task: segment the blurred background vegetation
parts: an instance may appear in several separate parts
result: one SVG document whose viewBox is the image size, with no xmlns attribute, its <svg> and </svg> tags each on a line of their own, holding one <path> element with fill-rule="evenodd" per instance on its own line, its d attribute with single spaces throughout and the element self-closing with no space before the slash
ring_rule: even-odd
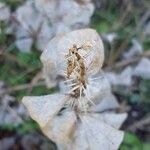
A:
<svg viewBox="0 0 150 150">
<path fill-rule="evenodd" d="M 142 21 L 142 16 L 146 13 L 150 11 L 150 4 L 149 0 L 96 0 L 94 1 L 96 8 L 94 14 L 92 17 L 90 26 L 98 31 L 102 35 L 106 33 L 112 33 L 112 32 L 117 34 L 117 38 L 112 45 L 103 39 L 104 41 L 106 56 L 104 67 L 104 70 L 111 70 L 115 64 L 122 60 L 122 53 L 130 47 L 132 43 L 132 39 L 135 38 L 142 44 L 144 51 L 150 50 L 150 37 L 144 35 L 142 32 L 144 25 L 146 22 L 150 21 L 150 14 L 147 20 Z M 9 94 L 15 98 L 15 102 L 11 103 L 16 106 L 23 96 L 28 95 L 38 95 L 49 94 L 53 92 L 58 89 L 47 89 L 42 79 L 37 85 L 32 84 L 38 77 L 41 72 L 42 65 L 40 61 L 40 53 L 33 45 L 31 53 L 25 53 L 18 50 L 14 44 L 15 38 L 13 34 L 6 34 L 6 26 L 4 22 L 0 22 L 0 80 L 5 83 L 5 91 L 0 94 L 1 99 L 4 94 Z M 114 89 L 114 93 L 117 97 L 122 105 L 130 108 L 129 112 L 129 116 L 122 128 L 126 131 L 124 141 L 119 150 L 150 150 L 150 119 L 146 120 L 150 114 L 150 81 L 136 78 L 136 84 L 134 88 L 123 90 Z M 14 150 L 21 149 L 20 138 L 27 135 L 31 133 L 42 136 L 43 139 L 48 143 L 46 138 L 42 135 L 38 126 L 34 121 L 28 119 L 22 122 L 19 126 L 15 126 L 12 124 L 1 124 L 0 131 L 0 140 L 7 137 L 14 137 L 18 139 L 18 143 L 11 148 Z M 7 4 L 13 12 L 21 4 L 23 3 L 23 0 L 0 0 Z M 39 145 L 33 144 L 33 149 L 37 149 Z M 139 127 L 136 127 L 136 123 L 139 123 L 139 119 L 141 121 Z M 124 66 L 116 69 L 115 67 L 116 71 L 123 69 Z M 49 149 L 54 149 L 53 145 Z M 125 103 L 122 101 L 125 100 Z M 148 121 L 145 123 L 144 121 Z"/>
</svg>

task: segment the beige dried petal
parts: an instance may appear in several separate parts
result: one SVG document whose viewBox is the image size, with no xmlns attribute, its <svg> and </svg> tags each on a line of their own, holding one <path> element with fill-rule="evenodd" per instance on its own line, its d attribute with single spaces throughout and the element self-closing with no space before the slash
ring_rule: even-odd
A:
<svg viewBox="0 0 150 150">
<path fill-rule="evenodd" d="M 100 117 L 101 121 L 109 125 L 110 125 L 116 129 L 119 129 L 123 123 L 126 119 L 127 117 L 127 113 L 118 114 L 111 112 L 110 113 L 108 112 L 100 114 L 99 115 L 99 119 Z"/>
<path fill-rule="evenodd" d="M 111 113 L 106 113 L 102 114 L 96 113 L 87 113 L 83 114 L 80 112 L 78 113 L 69 109 L 63 109 L 65 104 L 69 97 L 59 94 L 54 94 L 52 95 L 42 96 L 28 97 L 24 97 L 23 100 L 24 105 L 27 107 L 31 117 L 39 123 L 44 134 L 50 139 L 55 142 L 60 150 L 78 150 L 80 147 L 80 150 L 98 150 L 103 148 L 106 150 L 117 150 L 123 138 L 123 132 L 117 130 L 121 125 L 126 118 L 126 114 L 122 114 L 118 115 Z"/>
<path fill-rule="evenodd" d="M 87 87 L 85 90 L 85 92 L 88 98 L 92 100 L 95 103 L 93 104 L 98 104 L 105 96 L 110 94 L 111 92 L 111 87 L 109 83 L 106 78 L 102 75 L 97 76 L 92 78 L 89 78 L 88 82 Z"/>
<path fill-rule="evenodd" d="M 54 118 L 63 106 L 65 102 L 67 99 L 65 95 L 57 94 L 51 94 L 53 95 L 39 96 L 28 96 L 24 97 L 22 101 L 24 105 L 25 105 L 28 110 L 29 113 L 33 120 L 34 120 L 39 123 L 40 126 L 43 127 L 49 122 L 49 120 Z"/>
<path fill-rule="evenodd" d="M 43 128 L 42 129 L 43 133 L 50 139 L 56 143 L 58 145 L 62 145 L 60 146 L 66 147 L 72 142 L 72 138 L 74 134 L 74 132 L 76 128 L 75 125 L 76 127 L 76 116 L 74 112 L 72 111 L 68 111 L 64 110 L 66 111 L 61 112 L 61 114 L 59 114 L 47 123 L 47 125 Z"/>
<path fill-rule="evenodd" d="M 108 96 L 103 97 L 103 99 L 101 101 L 99 100 L 100 101 L 99 104 L 95 105 L 96 106 L 91 107 L 91 111 L 96 112 L 101 112 L 112 109 L 115 109 L 119 107 L 119 103 L 117 101 L 116 97 L 110 93 L 111 94 L 106 95 Z"/>
<path fill-rule="evenodd" d="M 90 42 L 92 46 L 92 47 L 90 50 L 90 55 L 87 55 L 86 59 L 85 57 L 85 65 L 87 68 L 87 74 L 89 75 L 93 75 L 97 73 L 101 68 L 103 63 L 104 57 L 104 52 L 103 45 L 101 39 L 96 31 L 92 29 L 81 29 L 83 30 L 78 30 L 70 32 L 59 37 L 56 37 L 50 41 L 50 42 L 41 56 L 41 60 L 43 64 L 44 68 L 44 73 L 46 77 L 46 79 L 50 81 L 60 75 L 64 76 L 67 66 L 65 56 L 68 52 L 69 48 L 72 48 L 73 44 L 75 44 L 79 47 L 88 42 Z M 87 52 L 86 51 L 81 49 L 80 52 L 80 53 L 82 56 L 87 54 Z M 47 83 L 50 88 L 52 86 L 48 84 L 50 83 Z"/>
<path fill-rule="evenodd" d="M 98 118 L 93 116 L 95 115 L 88 116 L 90 115 L 82 115 L 84 116 L 80 116 L 81 120 L 81 122 L 78 126 L 76 134 L 74 138 L 74 143 L 66 150 L 69 150 L 69 148 L 73 150 L 78 150 L 80 146 L 80 150 L 88 150 L 86 149 L 93 150 L 117 150 L 123 139 L 123 135 L 124 135 L 122 131 L 116 130 L 116 129 L 97 119 Z"/>
<path fill-rule="evenodd" d="M 48 46 L 42 54 L 41 56 L 41 60 L 43 64 L 43 77 L 45 78 L 47 86 L 50 88 L 53 87 L 55 87 L 57 83 L 56 80 L 56 76 L 58 75 L 56 65 L 57 61 L 56 63 L 57 57 L 57 43 L 61 38 L 61 36 L 56 36 L 58 37 L 53 38 L 50 42 Z"/>
</svg>

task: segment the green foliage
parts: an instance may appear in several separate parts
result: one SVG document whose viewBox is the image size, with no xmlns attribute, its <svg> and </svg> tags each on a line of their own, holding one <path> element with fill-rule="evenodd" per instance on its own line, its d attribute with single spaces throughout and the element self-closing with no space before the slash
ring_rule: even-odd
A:
<svg viewBox="0 0 150 150">
<path fill-rule="evenodd" d="M 150 50 L 149 47 L 150 49 L 150 37 L 148 37 L 143 41 L 143 45 L 145 50 Z"/>
<path fill-rule="evenodd" d="M 10 52 L 6 52 L 6 56 L 4 60 L 0 63 L 0 80 L 3 80 L 8 84 L 12 86 L 20 84 L 27 83 L 33 78 L 36 73 L 41 67 L 41 63 L 39 58 L 39 54 L 35 52 L 28 53 L 24 53 L 16 51 L 17 50 L 13 50 Z"/>
<path fill-rule="evenodd" d="M 150 85 L 150 80 L 142 80 L 140 83 L 139 88 L 141 100 L 145 103 L 146 103 L 150 104 L 150 91 L 149 93 Z"/>
<path fill-rule="evenodd" d="M 0 41 L 1 45 L 6 43 L 6 38 L 7 40 L 6 35 L 6 24 L 5 23 L 0 21 Z"/>
<path fill-rule="evenodd" d="M 0 129 L 5 130 L 11 131 L 15 131 L 20 134 L 25 134 L 31 132 L 35 131 L 33 130 L 38 130 L 39 128 L 38 124 L 34 121 L 32 120 L 27 120 L 29 121 L 24 121 L 23 123 L 18 126 L 14 126 L 13 124 L 5 124 L 2 126 L 0 126 Z"/>
<path fill-rule="evenodd" d="M 0 0 L 0 2 L 4 2 L 5 3 L 13 10 L 15 10 L 17 7 L 18 6 L 25 0 Z"/>
<path fill-rule="evenodd" d="M 136 135 L 129 133 L 126 132 L 124 138 L 124 140 L 119 150 L 148 150 L 146 149 L 148 145 L 143 144 L 141 141 Z"/>
<path fill-rule="evenodd" d="M 143 150 L 150 150 L 150 144 L 148 143 L 144 143 L 143 146 Z"/>
<path fill-rule="evenodd" d="M 19 134 L 25 134 L 30 132 L 34 132 L 32 131 L 35 130 L 39 129 L 39 127 L 37 123 L 33 121 L 27 121 L 25 122 L 16 129 Z"/>
<path fill-rule="evenodd" d="M 41 65 L 39 57 L 39 54 L 35 53 L 31 52 L 33 53 L 26 53 L 20 52 L 16 54 L 17 60 L 26 67 L 31 68 L 35 68 L 33 69 L 40 68 Z"/>
<path fill-rule="evenodd" d="M 111 49 L 107 47 L 105 42 L 105 46 L 106 56 L 110 56 L 109 58 L 105 57 L 105 65 L 112 65 L 122 56 L 122 52 L 128 49 L 131 43 L 131 39 L 135 38 L 139 40 L 142 44 L 145 50 L 149 49 L 150 43 L 150 39 L 144 35 L 142 31 L 143 29 L 144 28 L 138 29 L 138 27 L 139 21 L 143 12 L 146 11 L 147 7 L 146 1 L 139 1 L 139 3 L 132 2 L 132 1 L 127 3 L 124 1 L 115 1 L 105 0 L 107 1 L 103 1 L 101 5 L 102 5 L 101 8 L 96 9 L 96 10 L 92 18 L 91 25 L 91 27 L 97 30 L 100 34 L 113 32 L 117 33 L 117 38 L 113 44 L 113 47 L 111 44 Z M 108 42 L 107 45 L 109 45 Z"/>
</svg>

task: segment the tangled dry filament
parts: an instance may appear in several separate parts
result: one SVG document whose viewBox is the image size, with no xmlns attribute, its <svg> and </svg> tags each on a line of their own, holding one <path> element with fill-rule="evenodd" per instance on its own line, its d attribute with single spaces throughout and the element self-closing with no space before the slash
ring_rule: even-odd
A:
<svg viewBox="0 0 150 150">
<path fill-rule="evenodd" d="M 84 58 L 80 55 L 79 51 L 82 49 L 85 50 L 90 49 L 91 46 L 88 43 L 87 45 L 85 44 L 80 47 L 76 47 L 78 46 L 74 44 L 72 48 L 70 48 L 68 54 L 66 55 L 67 63 L 67 80 L 71 81 L 71 85 L 70 85 L 72 88 L 70 92 L 69 93 L 73 96 L 77 98 L 85 93 L 82 92 L 87 88 L 86 87 L 87 78 L 86 77 L 86 70 Z"/>
</svg>

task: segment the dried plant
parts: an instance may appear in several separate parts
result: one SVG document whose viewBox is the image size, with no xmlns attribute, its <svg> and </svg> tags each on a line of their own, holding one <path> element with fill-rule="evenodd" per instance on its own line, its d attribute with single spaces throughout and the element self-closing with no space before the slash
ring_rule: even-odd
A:
<svg viewBox="0 0 150 150">
<path fill-rule="evenodd" d="M 43 50 L 45 46 L 54 35 L 65 33 L 70 31 L 74 29 L 79 29 L 88 26 L 91 17 L 94 11 L 94 6 L 91 1 L 88 1 L 83 3 L 79 3 L 74 0 L 35 0 L 33 1 L 24 1 L 26 2 L 22 4 L 24 5 L 19 6 L 13 16 L 13 23 L 10 27 L 14 30 L 16 37 L 16 45 L 20 51 L 29 52 L 30 52 L 32 47 L 33 43 L 35 43 L 36 48 L 40 50 Z M 2 11 L 7 11 L 6 8 Z M 1 21 L 1 17 L 0 15 L 0 19 Z M 1 8 L 1 3 L 0 6 Z"/>
<path fill-rule="evenodd" d="M 123 138 L 123 132 L 118 130 L 117 130 L 122 124 L 126 117 L 126 113 L 122 114 L 117 114 L 112 111 L 107 111 L 109 110 L 118 107 L 116 100 L 111 94 L 110 87 L 106 80 L 98 73 L 102 65 L 103 61 L 104 52 L 101 40 L 95 31 L 90 29 L 80 30 L 74 31 L 63 36 L 55 39 L 59 39 L 55 44 L 56 52 L 54 48 L 49 61 L 55 60 L 55 62 L 51 63 L 50 66 L 53 70 L 48 70 L 56 76 L 61 72 L 64 71 L 63 74 L 65 79 L 60 86 L 60 91 L 54 94 L 49 95 L 45 96 L 29 97 L 24 97 L 23 100 L 24 105 L 26 106 L 31 116 L 34 120 L 38 122 L 44 134 L 50 139 L 56 143 L 59 150 L 88 150 L 98 150 L 102 149 L 109 150 L 117 150 Z M 67 45 L 68 41 L 68 37 L 70 37 L 74 40 Z M 64 53 L 62 58 L 58 57 L 60 51 Z M 42 59 L 44 60 L 45 53 L 48 52 L 43 52 Z M 62 49 L 58 49 L 61 42 Z M 64 47 L 68 47 L 68 48 L 63 51 Z M 57 57 L 53 58 L 55 53 Z M 99 58 L 94 54 L 98 54 Z M 100 58 L 100 62 L 96 60 Z M 82 42 L 80 40 L 82 35 Z M 99 49 L 95 49 L 96 46 Z M 57 70 L 61 68 L 61 71 Z M 101 43 L 96 43 L 100 41 Z M 64 42 L 62 45 L 62 41 Z"/>
</svg>

